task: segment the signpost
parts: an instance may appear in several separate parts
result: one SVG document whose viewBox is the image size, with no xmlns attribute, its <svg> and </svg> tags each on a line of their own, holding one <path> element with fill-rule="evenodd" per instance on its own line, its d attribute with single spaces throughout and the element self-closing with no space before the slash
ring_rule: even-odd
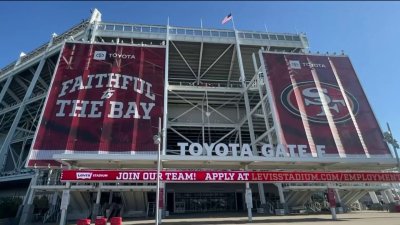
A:
<svg viewBox="0 0 400 225">
<path fill-rule="evenodd" d="M 158 134 L 153 137 L 154 141 L 154 143 L 158 145 L 157 162 L 157 184 L 156 203 L 156 225 L 161 224 L 161 217 L 163 204 L 159 204 L 161 203 L 161 199 L 163 199 L 163 194 L 160 194 L 160 176 L 161 164 L 160 160 L 161 156 L 160 157 L 161 151 L 161 118 L 159 118 L 158 133 Z"/>
</svg>

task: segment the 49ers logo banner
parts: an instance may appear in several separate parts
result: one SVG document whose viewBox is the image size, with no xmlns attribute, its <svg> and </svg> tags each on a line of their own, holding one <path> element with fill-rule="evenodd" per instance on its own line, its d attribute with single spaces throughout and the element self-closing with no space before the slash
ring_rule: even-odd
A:
<svg viewBox="0 0 400 225">
<path fill-rule="evenodd" d="M 382 133 L 353 68 L 349 58 L 344 56 L 325 56 L 296 54 L 264 53 L 263 56 L 272 97 L 278 126 L 278 133 L 280 140 L 283 144 L 292 143 L 303 144 L 311 146 L 307 153 L 317 157 L 317 150 L 312 146 L 321 145 L 326 145 L 325 152 L 327 156 L 340 157 L 392 157 L 388 147 L 384 142 Z"/>
<path fill-rule="evenodd" d="M 52 160 L 53 154 L 65 153 L 78 154 L 106 154 L 111 153 L 134 154 L 138 152 L 150 152 L 158 150 L 152 138 L 158 131 L 158 118 L 162 117 L 163 107 L 165 47 L 141 47 L 117 45 L 66 43 L 59 59 L 37 133 L 34 140 L 27 165 L 28 167 L 37 166 L 54 166 L 58 164 Z"/>
</svg>

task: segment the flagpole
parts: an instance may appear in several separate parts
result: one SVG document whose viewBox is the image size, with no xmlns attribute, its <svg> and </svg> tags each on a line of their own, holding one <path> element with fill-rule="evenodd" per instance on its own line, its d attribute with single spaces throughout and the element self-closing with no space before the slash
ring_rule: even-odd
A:
<svg viewBox="0 0 400 225">
<path fill-rule="evenodd" d="M 233 29 L 236 31 L 234 20 L 234 18 L 232 14 L 231 15 L 232 19 Z"/>
</svg>

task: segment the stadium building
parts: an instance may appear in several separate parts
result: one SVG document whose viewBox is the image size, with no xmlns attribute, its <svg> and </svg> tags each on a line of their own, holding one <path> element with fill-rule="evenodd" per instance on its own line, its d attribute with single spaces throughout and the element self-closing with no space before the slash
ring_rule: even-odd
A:
<svg viewBox="0 0 400 225">
<path fill-rule="evenodd" d="M 295 34 L 183 27 L 102 22 L 100 11 L 94 10 L 91 17 L 59 35 L 53 34 L 48 42 L 0 70 L 0 197 L 15 196 L 24 199 L 17 215 L 20 225 L 35 221 L 50 222 L 91 218 L 101 215 L 109 217 L 119 215 L 125 218 L 154 216 L 157 206 L 157 165 L 161 166 L 159 207 L 163 209 L 163 214 L 223 212 L 247 212 L 251 220 L 251 213 L 281 214 L 295 212 L 318 212 L 331 207 L 345 210 L 358 209 L 365 206 L 358 201 L 364 197 L 373 204 L 394 203 L 399 197 L 397 190 L 398 175 L 389 170 L 396 166 L 396 159 L 383 140 L 383 136 L 347 55 L 322 55 L 308 53 L 308 41 L 305 33 Z"/>
</svg>

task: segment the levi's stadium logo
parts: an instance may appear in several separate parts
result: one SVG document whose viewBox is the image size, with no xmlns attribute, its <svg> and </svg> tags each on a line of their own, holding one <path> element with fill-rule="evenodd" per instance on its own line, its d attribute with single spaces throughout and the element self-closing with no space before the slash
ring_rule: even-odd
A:
<svg viewBox="0 0 400 225">
<path fill-rule="evenodd" d="M 91 179 L 92 175 L 92 172 L 77 172 L 76 175 L 77 179 Z"/>
<path fill-rule="evenodd" d="M 305 114 L 307 120 L 318 123 L 328 123 L 326 112 L 324 109 L 323 101 L 321 99 L 325 100 L 326 106 L 328 107 L 333 119 L 335 123 L 345 122 L 351 118 L 346 102 L 339 87 L 332 84 L 320 82 L 321 88 L 321 93 L 319 93 L 314 81 L 298 82 L 296 86 L 290 85 L 284 89 L 281 95 L 281 102 L 286 109 L 293 114 L 300 117 Z M 345 90 L 347 100 L 354 115 L 358 114 L 359 105 L 355 97 Z M 297 103 L 300 100 L 299 97 L 304 106 L 304 111 L 300 110 Z M 298 95 L 296 99 L 296 94 Z"/>
</svg>

